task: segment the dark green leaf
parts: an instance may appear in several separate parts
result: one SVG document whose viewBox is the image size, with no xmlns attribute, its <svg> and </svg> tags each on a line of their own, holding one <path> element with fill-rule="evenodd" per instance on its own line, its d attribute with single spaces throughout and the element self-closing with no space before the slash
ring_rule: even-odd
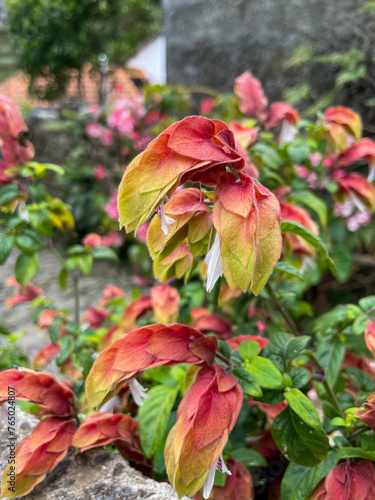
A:
<svg viewBox="0 0 375 500">
<path fill-rule="evenodd" d="M 9 184 L 4 186 L 0 189 L 0 206 L 2 205 L 6 205 L 16 198 L 18 194 L 18 187 L 13 184 Z"/>
<path fill-rule="evenodd" d="M 238 379 L 239 383 L 245 394 L 247 394 L 256 397 L 262 397 L 262 391 L 260 386 L 252 375 L 246 370 L 242 368 L 234 368 L 232 374 Z"/>
<path fill-rule="evenodd" d="M 345 344 L 339 340 L 335 340 L 328 343 L 320 344 L 317 350 L 316 355 L 320 363 L 324 369 L 328 383 L 333 387 L 335 383 L 340 369 L 340 367 L 345 355 Z"/>
<path fill-rule="evenodd" d="M 344 368 L 342 371 L 351 378 L 354 383 L 360 391 L 371 392 L 375 391 L 375 382 L 372 376 L 365 372 L 359 369 L 353 368 Z"/>
<path fill-rule="evenodd" d="M 213 289 L 209 292 L 207 294 L 208 299 L 213 305 L 217 306 L 218 304 L 218 299 L 220 292 L 221 285 L 221 281 L 222 280 L 218 279 L 215 284 Z"/>
<path fill-rule="evenodd" d="M 286 344 L 292 339 L 294 338 L 294 336 L 288 333 L 284 332 L 277 332 L 273 334 L 272 333 L 271 339 L 267 346 L 267 350 L 271 353 L 279 356 L 283 356 Z"/>
<path fill-rule="evenodd" d="M 284 272 L 298 278 L 299 280 L 303 281 L 303 275 L 293 266 L 285 262 L 278 262 L 273 269 L 274 272 Z"/>
<path fill-rule="evenodd" d="M 64 362 L 68 360 L 71 355 L 73 354 L 75 345 L 74 344 L 74 340 L 70 335 L 66 335 L 68 336 L 61 337 L 58 342 L 58 343 L 61 348 L 61 349 L 58 354 L 56 360 L 56 365 L 61 366 Z"/>
<path fill-rule="evenodd" d="M 338 453 L 338 458 L 340 459 L 353 458 L 360 458 L 367 459 L 371 461 L 375 461 L 375 450 L 369 451 L 362 448 L 352 447 L 345 447 L 340 449 Z"/>
<path fill-rule="evenodd" d="M 327 263 L 332 273 L 335 274 L 336 270 L 335 265 L 333 261 L 330 257 L 326 246 L 321 239 L 310 231 L 304 226 L 293 221 L 283 221 L 281 224 L 281 233 L 291 233 L 296 234 L 302 237 L 309 243 L 323 256 Z"/>
<path fill-rule="evenodd" d="M 299 389 L 303 387 L 308 383 L 311 378 L 311 373 L 305 368 L 300 367 L 302 368 L 296 368 L 292 370 L 291 369 L 290 375 L 292 379 L 292 383 L 293 387 L 298 388 L 300 388 Z"/>
<path fill-rule="evenodd" d="M 14 237 L 5 233 L 0 233 L 0 265 L 6 262 L 7 259 L 14 245 Z"/>
<path fill-rule="evenodd" d="M 218 343 L 219 351 L 228 359 L 232 358 L 231 357 L 232 352 L 230 347 L 229 346 L 224 340 L 218 339 Z"/>
<path fill-rule="evenodd" d="M 301 420 L 294 411 L 288 407 L 276 416 L 272 428 L 272 435 L 277 445 L 284 455 L 292 462 L 308 467 L 312 467 L 326 458 L 329 448 L 328 438 L 324 431 L 320 430 L 314 429 Z"/>
<path fill-rule="evenodd" d="M 304 350 L 311 339 L 311 337 L 307 336 L 300 336 L 298 337 L 294 337 L 289 340 L 288 341 L 285 346 L 284 351 L 284 359 L 294 359 L 300 352 Z"/>
<path fill-rule="evenodd" d="M 247 467 L 267 467 L 268 464 L 266 459 L 259 453 L 255 450 L 247 448 L 240 448 L 232 451 L 231 456 L 235 461 L 243 463 Z"/>
<path fill-rule="evenodd" d="M 45 247 L 35 232 L 29 229 L 24 229 L 21 233 L 16 236 L 16 244 L 23 252 L 32 253 L 39 252 Z"/>
<path fill-rule="evenodd" d="M 326 477 L 330 470 L 332 470 L 336 465 L 338 461 L 337 450 L 333 450 L 328 453 L 327 458 L 314 467 L 307 467 L 293 463 L 289 464 L 282 480 L 281 489 L 281 496 L 280 500 L 307 500 L 320 481 Z"/>
</svg>

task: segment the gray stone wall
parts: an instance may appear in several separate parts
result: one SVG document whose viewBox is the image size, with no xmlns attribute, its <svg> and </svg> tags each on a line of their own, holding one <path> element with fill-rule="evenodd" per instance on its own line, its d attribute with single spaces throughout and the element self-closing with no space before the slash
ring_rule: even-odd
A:
<svg viewBox="0 0 375 500">
<path fill-rule="evenodd" d="M 363 39 L 375 39 L 375 24 L 372 17 L 367 13 L 358 15 L 358 10 L 365 4 L 367 0 L 163 0 L 165 24 L 165 30 L 167 38 L 167 74 L 169 83 L 192 86 L 201 85 L 223 90 L 231 90 L 234 78 L 246 70 L 250 70 L 255 76 L 261 80 L 269 97 L 276 99 L 281 98 L 282 89 L 287 85 L 302 83 L 300 78 L 307 78 L 298 70 L 284 71 L 283 64 L 293 53 L 296 48 L 302 45 L 311 44 L 317 51 L 326 53 L 360 46 Z M 310 75 L 324 87 L 331 84 L 331 78 L 325 69 L 320 72 Z"/>
</svg>

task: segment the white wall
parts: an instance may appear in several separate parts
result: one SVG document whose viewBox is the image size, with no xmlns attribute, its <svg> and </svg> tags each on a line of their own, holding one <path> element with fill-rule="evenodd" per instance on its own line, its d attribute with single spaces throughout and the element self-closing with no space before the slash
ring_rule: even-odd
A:
<svg viewBox="0 0 375 500">
<path fill-rule="evenodd" d="M 136 55 L 128 60 L 127 65 L 129 68 L 140 69 L 144 72 L 151 84 L 166 84 L 166 39 L 165 35 L 159 35 L 139 49 Z"/>
</svg>

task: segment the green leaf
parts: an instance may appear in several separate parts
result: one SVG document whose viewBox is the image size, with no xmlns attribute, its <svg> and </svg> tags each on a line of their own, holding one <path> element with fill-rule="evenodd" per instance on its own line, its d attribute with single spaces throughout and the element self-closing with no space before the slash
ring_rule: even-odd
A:
<svg viewBox="0 0 375 500">
<path fill-rule="evenodd" d="M 218 305 L 218 298 L 220 293 L 221 283 L 221 279 L 218 279 L 215 284 L 213 289 L 209 292 L 207 294 L 208 299 L 210 302 L 211 303 L 216 306 Z"/>
<path fill-rule="evenodd" d="M 138 415 L 140 430 L 140 439 L 143 450 L 147 458 L 151 458 L 159 447 L 162 442 L 167 426 L 170 414 L 179 391 L 179 387 L 173 387 L 160 385 L 150 389 L 148 393 L 149 399 L 145 400 L 144 405 L 139 408 Z"/>
<path fill-rule="evenodd" d="M 281 233 L 292 233 L 298 235 L 302 237 L 309 243 L 323 256 L 327 263 L 332 273 L 335 274 L 336 270 L 335 265 L 333 261 L 330 257 L 326 246 L 321 239 L 310 231 L 304 226 L 293 221 L 283 221 L 281 224 Z"/>
<path fill-rule="evenodd" d="M 61 366 L 64 362 L 68 360 L 71 355 L 73 354 L 75 346 L 73 337 L 69 335 L 62 337 L 58 340 L 58 344 L 61 348 L 56 358 L 56 365 Z"/>
<path fill-rule="evenodd" d="M 13 184 L 9 184 L 4 186 L 0 189 L 0 206 L 5 205 L 6 205 L 16 198 L 18 194 L 18 187 Z"/>
<path fill-rule="evenodd" d="M 57 344 L 58 339 L 60 334 L 62 323 L 62 322 L 61 318 L 55 318 L 53 322 L 50 326 L 49 329 L 49 333 L 51 341 L 53 344 Z"/>
<path fill-rule="evenodd" d="M 309 467 L 313 467 L 326 458 L 329 450 L 329 442 L 326 433 L 322 430 L 314 429 L 301 420 L 293 410 L 288 407 L 276 416 L 272 428 L 272 435 L 277 445 L 284 455 L 292 462 Z"/>
<path fill-rule="evenodd" d="M 220 352 L 228 359 L 232 358 L 231 357 L 232 352 L 230 346 L 224 340 L 218 339 L 218 347 Z"/>
<path fill-rule="evenodd" d="M 0 265 L 6 262 L 7 259 L 14 245 L 14 237 L 5 233 L 0 233 Z"/>
<path fill-rule="evenodd" d="M 45 247 L 35 232 L 29 229 L 24 229 L 21 233 L 16 236 L 16 245 L 24 252 L 29 253 L 33 253 L 41 251 Z"/>
<path fill-rule="evenodd" d="M 318 415 L 316 410 L 313 404 L 306 395 L 302 393 L 299 389 L 294 388 L 285 391 L 284 396 L 292 410 L 307 424 L 315 429 L 321 429 L 321 422 Z"/>
<path fill-rule="evenodd" d="M 92 257 L 95 259 L 110 260 L 116 262 L 118 261 L 118 257 L 116 252 L 112 248 L 101 246 L 97 246 L 92 249 Z"/>
<path fill-rule="evenodd" d="M 256 397 L 262 397 L 262 391 L 260 386 L 255 379 L 246 369 L 242 368 L 234 368 L 232 372 L 234 376 L 238 379 L 238 381 L 244 393 Z"/>
<path fill-rule="evenodd" d="M 258 355 L 259 349 L 260 344 L 258 342 L 254 341 L 245 341 L 240 344 L 239 348 L 239 352 L 244 361 L 250 361 Z"/>
<path fill-rule="evenodd" d="M 306 190 L 303 191 L 295 192 L 291 195 L 290 200 L 297 201 L 304 204 L 316 212 L 323 227 L 326 228 L 327 222 L 327 208 L 325 204 L 319 197 L 315 195 L 310 191 Z"/>
<path fill-rule="evenodd" d="M 293 359 L 298 356 L 299 353 L 304 350 L 311 339 L 311 337 L 307 336 L 301 336 L 297 337 L 294 337 L 289 340 L 288 341 L 285 346 L 284 351 L 284 359 Z"/>
<path fill-rule="evenodd" d="M 274 272 L 284 272 L 296 277 L 300 280 L 303 281 L 303 275 L 293 266 L 285 262 L 278 262 L 273 269 Z"/>
<path fill-rule="evenodd" d="M 59 281 L 60 285 L 63 290 L 66 290 L 67 282 L 66 284 L 69 273 L 68 270 L 66 268 L 62 268 L 59 275 Z"/>
<path fill-rule="evenodd" d="M 86 253 L 86 249 L 84 246 L 77 244 L 72 246 L 71 246 L 68 251 L 68 255 L 71 256 L 78 255 L 82 255 Z"/>
<path fill-rule="evenodd" d="M 270 341 L 267 346 L 267 351 L 278 356 L 283 356 L 286 344 L 292 339 L 296 337 L 288 333 L 284 332 L 276 332 L 272 334 Z"/>
<path fill-rule="evenodd" d="M 309 152 L 309 147 L 305 142 L 299 141 L 298 142 L 294 141 L 294 142 L 288 145 L 287 147 L 287 151 L 289 156 L 293 163 L 297 164 L 298 165 L 302 163 L 307 159 Z"/>
<path fill-rule="evenodd" d="M 375 461 L 375 451 L 368 451 L 362 448 L 352 447 L 345 447 L 340 449 L 338 453 L 338 458 L 340 459 L 353 458 L 360 458 L 367 459 L 371 461 Z"/>
<path fill-rule="evenodd" d="M 358 303 L 361 309 L 366 313 L 375 308 L 375 295 L 371 295 L 373 296 L 370 296 L 360 299 Z"/>
<path fill-rule="evenodd" d="M 290 376 L 292 380 L 292 386 L 296 388 L 301 388 L 305 386 L 309 381 L 311 378 L 311 373 L 305 368 L 299 367 L 301 368 L 296 368 L 292 370 L 291 369 Z"/>
<path fill-rule="evenodd" d="M 252 361 L 250 366 L 246 368 L 255 378 L 255 379 L 260 386 L 267 389 L 279 389 L 283 387 L 282 381 L 283 383 L 282 375 L 273 363 L 269 359 L 257 356 Z"/>
<path fill-rule="evenodd" d="M 39 267 L 38 255 L 36 254 L 21 254 L 18 258 L 16 262 L 15 269 L 15 276 L 17 281 L 23 286 L 24 286 L 30 281 L 37 271 Z"/>
<path fill-rule="evenodd" d="M 268 464 L 266 459 L 259 453 L 255 450 L 247 448 L 240 448 L 232 451 L 231 456 L 235 461 L 243 463 L 247 467 L 267 467 Z"/>
<path fill-rule="evenodd" d="M 289 464 L 282 479 L 280 500 L 307 500 L 320 481 L 326 477 L 330 470 L 331 470 L 338 464 L 337 450 L 331 450 L 328 454 L 327 458 L 314 467 L 307 467 L 293 463 Z"/>
<path fill-rule="evenodd" d="M 362 315 L 355 319 L 355 320 L 353 324 L 353 333 L 356 335 L 360 335 L 364 334 L 365 330 L 366 330 L 367 324 L 369 321 L 369 317 L 368 319 L 367 315 Z"/>
<path fill-rule="evenodd" d="M 92 255 L 83 255 L 81 256 L 77 256 L 78 261 L 78 265 L 82 272 L 87 275 L 91 272 L 92 267 L 93 263 L 93 259 Z"/>
<path fill-rule="evenodd" d="M 344 368 L 342 371 L 351 378 L 354 383 L 360 391 L 371 392 L 375 391 L 375 382 L 372 376 L 365 372 L 359 369 L 353 368 Z"/>
<path fill-rule="evenodd" d="M 50 236 L 54 227 L 53 222 L 47 209 L 42 209 L 38 210 L 29 210 L 29 218 L 31 226 L 39 233 L 48 236 Z"/>
<path fill-rule="evenodd" d="M 258 142 L 254 145 L 252 149 L 252 153 L 254 153 L 263 163 L 263 165 L 275 170 L 282 166 L 283 162 L 274 148 L 266 144 Z"/>
<path fill-rule="evenodd" d="M 345 355 L 345 344 L 338 340 L 333 340 L 333 341 L 325 343 L 319 345 L 316 354 L 318 360 L 324 369 L 328 383 L 333 387 L 335 383 L 340 369 L 340 367 Z"/>
</svg>

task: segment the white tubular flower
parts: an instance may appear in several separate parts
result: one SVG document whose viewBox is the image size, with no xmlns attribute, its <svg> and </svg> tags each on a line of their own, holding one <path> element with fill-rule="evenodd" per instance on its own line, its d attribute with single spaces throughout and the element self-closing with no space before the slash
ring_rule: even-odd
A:
<svg viewBox="0 0 375 500">
<path fill-rule="evenodd" d="M 367 213 L 368 211 L 367 207 L 365 206 L 357 195 L 352 192 L 354 191 L 349 190 L 349 196 L 351 200 L 354 205 L 359 211 L 363 213 Z"/>
<path fill-rule="evenodd" d="M 371 163 L 369 166 L 369 171 L 367 179 L 370 182 L 374 181 L 375 177 L 375 163 Z"/>
<path fill-rule="evenodd" d="M 295 126 L 290 123 L 286 121 L 284 121 L 282 125 L 282 126 L 279 139 L 281 145 L 288 142 L 291 142 L 295 137 L 298 131 L 298 130 Z"/>
<path fill-rule="evenodd" d="M 28 223 L 30 222 L 29 215 L 28 211 L 25 208 L 26 205 L 24 201 L 21 200 L 18 205 L 17 209 L 18 215 L 21 219 Z"/>
<path fill-rule="evenodd" d="M 219 457 L 210 469 L 207 475 L 203 485 L 203 495 L 204 499 L 208 499 L 211 493 L 214 483 L 215 475 L 215 471 L 218 470 L 223 473 L 230 475 L 232 475 L 228 468 L 227 468 L 221 453 Z"/>
<path fill-rule="evenodd" d="M 222 261 L 220 250 L 220 243 L 218 233 L 216 233 L 213 246 L 208 253 L 205 259 L 205 262 L 207 266 L 207 274 L 206 289 L 208 293 L 213 289 L 216 282 L 223 274 Z"/>
<path fill-rule="evenodd" d="M 144 402 L 143 403 L 143 399 L 149 399 L 149 395 L 146 394 L 146 393 L 148 389 L 144 388 L 135 378 L 131 378 L 129 381 L 129 387 L 135 402 L 138 406 L 143 406 Z"/>
<path fill-rule="evenodd" d="M 162 224 L 161 228 L 165 235 L 168 235 L 168 226 L 174 223 L 175 221 L 174 219 L 164 214 L 164 201 L 162 201 L 161 205 L 158 207 L 156 211 L 158 215 L 161 220 Z"/>
<path fill-rule="evenodd" d="M 118 395 L 116 395 L 105 403 L 99 410 L 101 412 L 109 412 L 114 413 L 118 411 L 121 407 L 121 401 Z"/>
</svg>

